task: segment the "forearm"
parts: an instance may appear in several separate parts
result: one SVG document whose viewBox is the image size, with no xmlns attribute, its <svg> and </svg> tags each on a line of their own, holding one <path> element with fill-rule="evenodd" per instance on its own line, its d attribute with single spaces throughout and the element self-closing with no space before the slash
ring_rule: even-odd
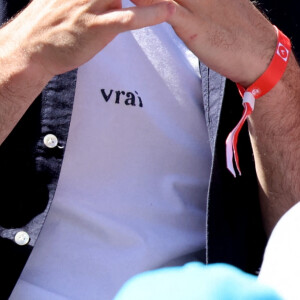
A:
<svg viewBox="0 0 300 300">
<path fill-rule="evenodd" d="M 9 36 L 5 28 L 0 30 L 0 70 L 1 68 L 0 77 L 0 146 L 6 138 L 41 91 L 46 84 L 50 80 L 51 76 L 47 75 L 36 68 L 23 48 L 18 45 L 17 48 L 14 42 Z"/>
<path fill-rule="evenodd" d="M 85 63 L 100 51 L 121 32 L 158 24 L 167 20 L 175 12 L 175 5 L 166 2 L 155 4 L 142 8 L 122 8 L 121 0 L 109 0 L 105 1 L 97 0 L 54 0 L 46 3 L 42 0 L 33 0 L 16 18 L 0 30 L 0 144 L 2 143 L 28 108 L 50 79 L 55 75 L 69 71 L 78 67 Z"/>
<path fill-rule="evenodd" d="M 171 18 L 171 22 L 177 33 L 202 61 L 208 66 L 233 81 L 240 83 L 243 87 L 248 87 L 264 73 L 271 61 L 276 47 L 276 32 L 271 24 L 249 1 L 241 0 L 216 0 L 205 2 L 182 0 L 178 2 L 177 13 Z M 256 101 L 256 105 L 253 115 L 249 121 L 249 125 L 257 172 L 258 180 L 261 187 L 260 199 L 265 228 L 269 234 L 279 218 L 294 204 L 300 200 L 300 187 L 297 176 L 298 168 L 298 144 L 300 144 L 300 122 L 298 118 L 300 106 L 297 101 L 300 97 L 299 68 L 294 58 L 291 56 L 286 72 L 278 84 L 266 95 Z M 148 0 L 133 0 L 138 3 Z"/>
<path fill-rule="evenodd" d="M 298 64 L 293 55 L 290 58 L 286 71 L 279 83 L 267 94 L 263 97 L 257 100 L 254 112 L 249 119 L 249 129 L 254 155 L 257 173 L 260 189 L 260 198 L 261 206 L 266 233 L 270 234 L 280 217 L 292 206 L 300 200 L 300 188 L 298 176 L 300 172 L 300 120 L 299 116 L 300 110 L 300 83 L 299 85 L 300 72 Z"/>
</svg>

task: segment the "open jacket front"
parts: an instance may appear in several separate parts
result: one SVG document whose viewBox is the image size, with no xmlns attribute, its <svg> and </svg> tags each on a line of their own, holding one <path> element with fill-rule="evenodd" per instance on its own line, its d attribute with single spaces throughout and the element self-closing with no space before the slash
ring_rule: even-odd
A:
<svg viewBox="0 0 300 300">
<path fill-rule="evenodd" d="M 71 116 L 76 83 L 76 70 L 54 77 L 29 109 L 10 135 L 0 147 L 0 232 L 1 276 L 0 299 L 7 299 L 17 280 L 34 246 L 49 210 L 56 188 L 66 145 Z M 213 157 L 211 177 L 208 196 L 207 227 L 207 263 L 227 262 L 255 274 L 259 269 L 266 240 L 262 227 L 253 157 L 249 140 L 247 129 L 243 129 L 239 140 L 240 164 L 243 172 L 242 176 L 236 179 L 227 171 L 225 161 L 225 140 L 228 134 L 240 118 L 242 110 L 241 99 L 234 84 L 200 63 L 200 70 L 202 78 L 203 99 L 209 136 Z M 0 0 L 0 22 L 3 23 L 14 15 L 27 4 L 28 0 Z M 44 146 L 43 137 L 51 132 L 58 137 L 60 147 L 51 149 Z M 14 241 L 15 234 L 23 230 L 30 235 L 30 243 L 24 246 L 17 245 Z"/>
</svg>

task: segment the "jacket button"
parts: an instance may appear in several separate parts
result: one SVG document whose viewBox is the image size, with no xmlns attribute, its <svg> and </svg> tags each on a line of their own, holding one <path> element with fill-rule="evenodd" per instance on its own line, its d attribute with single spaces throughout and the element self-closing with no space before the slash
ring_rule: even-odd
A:
<svg viewBox="0 0 300 300">
<path fill-rule="evenodd" d="M 58 140 L 56 136 L 52 134 L 47 134 L 44 138 L 43 142 L 44 142 L 45 145 L 49 148 L 55 148 L 57 146 L 58 142 Z"/>
<path fill-rule="evenodd" d="M 27 232 L 23 231 L 19 231 L 15 236 L 15 240 L 16 244 L 19 244 L 17 245 L 23 246 L 29 243 L 30 238 Z"/>
</svg>

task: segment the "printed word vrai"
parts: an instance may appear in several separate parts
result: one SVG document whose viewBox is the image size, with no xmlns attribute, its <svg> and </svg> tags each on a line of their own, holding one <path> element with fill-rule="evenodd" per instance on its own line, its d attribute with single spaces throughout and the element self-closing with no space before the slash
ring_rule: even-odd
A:
<svg viewBox="0 0 300 300">
<path fill-rule="evenodd" d="M 111 89 L 112 90 L 101 89 L 101 94 L 105 102 L 112 102 L 116 104 L 124 104 L 128 106 L 134 106 L 143 107 L 143 103 L 142 100 L 137 91 L 132 92 L 120 91 L 119 90 L 115 91 Z"/>
</svg>

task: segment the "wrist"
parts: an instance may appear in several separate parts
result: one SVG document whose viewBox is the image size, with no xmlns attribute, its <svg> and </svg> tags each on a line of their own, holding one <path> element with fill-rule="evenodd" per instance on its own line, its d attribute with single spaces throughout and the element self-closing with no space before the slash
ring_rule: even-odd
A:
<svg viewBox="0 0 300 300">
<path fill-rule="evenodd" d="M 231 131 L 226 140 L 226 153 L 227 167 L 231 173 L 235 176 L 234 161 L 239 174 L 241 175 L 237 150 L 237 142 L 239 133 L 244 123 L 254 110 L 255 100 L 269 93 L 281 80 L 285 73 L 291 52 L 291 45 L 290 41 L 281 31 L 274 27 L 276 29 L 277 43 L 273 57 L 269 65 L 262 75 L 246 89 L 241 86 L 242 85 L 237 84 L 240 92 L 243 98 L 244 111 L 241 119 L 234 129 Z"/>
<path fill-rule="evenodd" d="M 3 38 L 6 37 L 1 28 L 0 35 L 0 66 L 1 70 L 0 75 L 0 144 L 5 140 L 19 120 L 20 120 L 25 112 L 40 93 L 51 77 L 40 71 L 40 70 L 36 64 L 32 63 L 29 56 L 10 40 Z"/>
<path fill-rule="evenodd" d="M 298 96 L 300 93 L 300 88 L 297 81 L 300 75 L 300 69 L 297 61 L 293 53 L 291 52 L 287 66 L 285 72 L 279 81 L 273 89 L 257 101 L 256 102 L 256 108 L 253 113 L 249 119 L 251 120 L 255 119 L 257 121 L 266 113 L 272 114 L 276 114 L 283 111 L 288 110 L 292 107 L 298 110 L 300 104 L 298 100 Z"/>
<path fill-rule="evenodd" d="M 0 30 L 0 64 L 1 68 L 0 81 L 0 87 L 6 86 L 11 92 L 18 94 L 24 92 L 23 89 L 27 89 L 27 93 L 31 88 L 33 94 L 38 94 L 52 77 L 52 76 L 43 69 L 43 67 L 35 62 L 30 52 L 22 42 L 25 39 L 20 40 L 10 31 L 9 24 Z"/>
<path fill-rule="evenodd" d="M 264 36 L 259 39 L 253 38 L 253 47 L 249 52 L 249 56 L 245 57 L 244 62 L 243 69 L 241 69 L 240 79 L 236 82 L 240 85 L 246 89 L 250 86 L 266 71 L 270 64 L 274 55 L 277 43 L 277 35 L 276 31 L 273 26 L 269 23 L 267 27 L 263 30 Z"/>
</svg>

